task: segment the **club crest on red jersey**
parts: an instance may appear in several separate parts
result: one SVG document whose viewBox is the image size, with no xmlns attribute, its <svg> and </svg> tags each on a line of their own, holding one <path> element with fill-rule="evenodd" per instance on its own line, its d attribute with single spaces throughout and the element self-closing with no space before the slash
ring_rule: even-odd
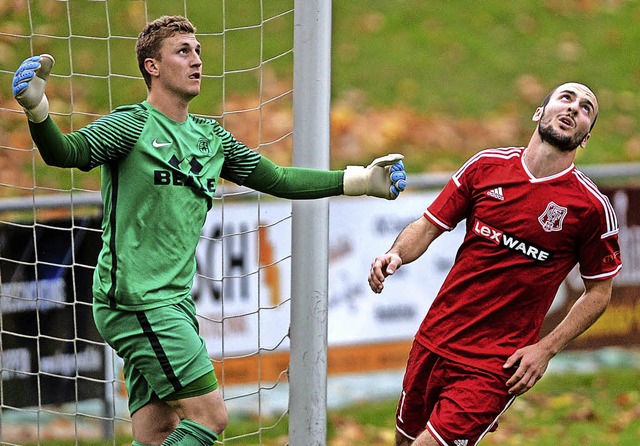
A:
<svg viewBox="0 0 640 446">
<path fill-rule="evenodd" d="M 547 206 L 545 211 L 539 216 L 538 220 L 545 232 L 561 231 L 562 227 L 563 221 L 567 214 L 567 208 L 558 205 L 552 201 Z"/>
</svg>

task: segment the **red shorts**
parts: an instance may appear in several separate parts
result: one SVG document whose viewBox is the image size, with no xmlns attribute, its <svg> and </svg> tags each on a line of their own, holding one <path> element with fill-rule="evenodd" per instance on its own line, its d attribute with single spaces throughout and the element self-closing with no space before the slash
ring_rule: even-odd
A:
<svg viewBox="0 0 640 446">
<path fill-rule="evenodd" d="M 397 431 L 404 436 L 412 440 L 419 436 L 426 428 L 442 446 L 475 445 L 486 433 L 496 430 L 498 417 L 508 408 L 516 397 L 508 394 L 504 377 L 441 357 L 414 341 L 409 357 L 403 383 L 403 388 L 396 413 Z"/>
</svg>

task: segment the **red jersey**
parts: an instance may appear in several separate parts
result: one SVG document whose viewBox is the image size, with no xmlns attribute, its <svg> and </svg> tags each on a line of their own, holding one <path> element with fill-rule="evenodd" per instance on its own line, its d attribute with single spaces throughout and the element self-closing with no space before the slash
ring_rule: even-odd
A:
<svg viewBox="0 0 640 446">
<path fill-rule="evenodd" d="M 524 147 L 483 150 L 471 158 L 454 174 L 442 191 L 425 212 L 425 217 L 444 230 L 450 230 L 466 218 L 466 235 L 456 255 L 455 262 L 419 329 L 415 339 L 426 347 L 444 357 L 505 375 L 502 367 L 505 360 L 519 348 L 538 342 L 543 320 L 562 282 L 575 265 L 579 264 L 582 277 L 588 280 L 603 280 L 615 276 L 621 268 L 617 219 L 608 198 L 597 189 L 596 185 L 573 165 L 564 171 L 546 178 L 535 178 L 523 162 Z"/>
</svg>

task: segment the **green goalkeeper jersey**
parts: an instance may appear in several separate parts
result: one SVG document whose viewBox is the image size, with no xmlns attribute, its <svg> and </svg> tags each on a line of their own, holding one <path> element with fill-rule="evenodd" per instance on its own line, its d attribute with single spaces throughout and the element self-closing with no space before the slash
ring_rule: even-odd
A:
<svg viewBox="0 0 640 446">
<path fill-rule="evenodd" d="M 50 117 L 38 125 L 28 121 L 31 134 L 46 164 L 60 167 L 76 167 L 86 171 L 101 165 L 102 183 L 101 189 L 104 205 L 102 245 L 94 275 L 93 297 L 122 310 L 144 310 L 172 304 L 189 297 L 196 270 L 195 251 L 219 178 L 225 179 L 279 197 L 293 199 L 313 199 L 343 194 L 343 171 L 321 170 L 278 166 L 239 142 L 216 121 L 189 115 L 185 122 L 172 121 L 145 101 L 138 104 L 120 107 L 78 131 L 63 134 Z"/>
<path fill-rule="evenodd" d="M 121 107 L 80 130 L 91 146 L 91 167 L 101 165 L 103 199 L 104 203 L 103 243 L 94 276 L 94 298 L 104 300 L 121 309 L 140 310 L 178 302 L 190 293 L 196 268 L 195 249 L 220 176 L 242 184 L 258 163 L 260 155 L 241 144 L 215 121 L 189 115 L 185 122 L 174 122 L 144 101 L 135 105 Z"/>
</svg>

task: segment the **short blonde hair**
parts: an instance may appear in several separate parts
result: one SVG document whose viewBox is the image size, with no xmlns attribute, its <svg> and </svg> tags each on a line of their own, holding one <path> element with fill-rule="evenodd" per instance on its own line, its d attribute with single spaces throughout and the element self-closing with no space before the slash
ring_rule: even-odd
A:
<svg viewBox="0 0 640 446">
<path fill-rule="evenodd" d="M 147 88 L 151 89 L 151 77 L 145 68 L 144 63 L 147 58 L 151 58 L 160 59 L 162 42 L 167 38 L 171 37 L 177 33 L 182 33 L 195 34 L 196 30 L 195 26 L 186 18 L 181 16 L 162 16 L 147 24 L 138 36 L 136 44 L 136 54 L 139 68 L 147 86 Z"/>
</svg>

